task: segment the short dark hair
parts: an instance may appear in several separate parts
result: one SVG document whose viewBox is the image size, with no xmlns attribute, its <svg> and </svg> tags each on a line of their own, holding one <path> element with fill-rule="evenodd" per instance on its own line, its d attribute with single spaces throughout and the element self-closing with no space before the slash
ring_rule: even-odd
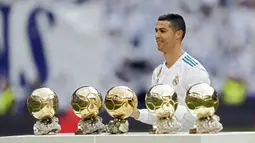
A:
<svg viewBox="0 0 255 143">
<path fill-rule="evenodd" d="M 186 25 L 184 20 L 182 16 L 178 14 L 168 13 L 166 14 L 164 14 L 158 17 L 158 21 L 167 21 L 171 22 L 171 27 L 173 27 L 176 31 L 181 30 L 183 31 L 182 40 L 185 36 L 186 32 Z"/>
</svg>

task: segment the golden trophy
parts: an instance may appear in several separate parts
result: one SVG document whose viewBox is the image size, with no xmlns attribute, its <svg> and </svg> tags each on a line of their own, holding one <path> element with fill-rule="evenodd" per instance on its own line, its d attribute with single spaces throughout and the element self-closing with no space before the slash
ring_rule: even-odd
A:
<svg viewBox="0 0 255 143">
<path fill-rule="evenodd" d="M 109 115 L 111 115 L 114 119 L 115 120 L 111 120 L 106 127 L 106 131 L 107 133 L 116 134 L 120 134 L 127 133 L 129 129 L 129 124 L 127 120 L 124 120 L 128 117 L 131 116 L 134 110 L 137 106 L 137 97 L 134 91 L 133 92 L 130 88 L 123 86 L 118 86 L 111 88 L 107 93 L 105 97 L 104 104 L 105 108 Z"/>
<path fill-rule="evenodd" d="M 191 113 L 197 118 L 193 129 L 190 129 L 190 133 L 193 134 L 205 134 L 216 133 L 220 132 L 223 128 L 222 124 L 219 122 L 220 120 L 219 116 L 215 115 L 216 110 L 218 109 L 219 101 L 217 93 L 214 88 L 209 85 L 205 83 L 200 83 L 202 84 L 197 84 L 191 87 L 187 92 L 185 101 L 188 108 Z"/>
<path fill-rule="evenodd" d="M 38 135 L 42 135 L 57 134 L 61 129 L 60 125 L 58 123 L 58 119 L 55 115 L 58 109 L 59 105 L 58 98 L 55 92 L 48 88 L 40 88 L 35 90 L 28 96 L 27 101 L 27 106 L 29 113 L 33 115 L 37 120 L 33 127 L 34 133 L 34 134 Z"/>
<path fill-rule="evenodd" d="M 102 97 L 100 93 L 94 88 L 90 86 L 83 86 L 79 88 L 73 93 L 71 100 L 71 105 L 74 112 L 81 119 L 78 124 L 78 128 L 75 132 L 76 135 L 95 134 L 98 134 L 104 131 L 104 124 L 102 123 L 102 119 L 99 115 L 100 112 L 102 108 Z"/>
<path fill-rule="evenodd" d="M 174 114 L 178 106 L 178 99 L 177 94 L 173 88 L 169 85 L 161 84 L 157 84 L 150 88 L 150 89 L 147 93 L 145 99 L 146 108 L 152 113 L 156 115 L 157 119 L 156 120 L 153 124 L 153 128 L 150 132 L 150 133 L 155 134 L 172 134 L 177 132 L 181 129 L 181 125 L 177 120 Z"/>
</svg>

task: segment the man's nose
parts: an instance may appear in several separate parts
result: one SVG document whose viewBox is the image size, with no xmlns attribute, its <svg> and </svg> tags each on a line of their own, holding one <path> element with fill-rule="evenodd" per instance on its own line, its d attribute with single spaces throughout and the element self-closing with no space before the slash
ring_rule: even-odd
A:
<svg viewBox="0 0 255 143">
<path fill-rule="evenodd" d="M 160 36 L 159 32 L 156 32 L 155 36 L 156 40 L 159 40 L 157 39 L 161 37 Z"/>
</svg>

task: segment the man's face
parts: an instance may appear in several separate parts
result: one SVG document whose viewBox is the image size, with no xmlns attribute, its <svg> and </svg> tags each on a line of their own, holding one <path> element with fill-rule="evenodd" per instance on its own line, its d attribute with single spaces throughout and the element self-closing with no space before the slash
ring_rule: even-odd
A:
<svg viewBox="0 0 255 143">
<path fill-rule="evenodd" d="M 158 21 L 156 25 L 156 26 L 155 30 L 156 34 L 155 36 L 158 47 L 158 50 L 164 53 L 166 53 L 170 51 L 171 51 L 172 48 L 174 48 L 176 42 L 175 33 L 173 29 L 171 27 L 171 23 L 168 21 Z"/>
</svg>

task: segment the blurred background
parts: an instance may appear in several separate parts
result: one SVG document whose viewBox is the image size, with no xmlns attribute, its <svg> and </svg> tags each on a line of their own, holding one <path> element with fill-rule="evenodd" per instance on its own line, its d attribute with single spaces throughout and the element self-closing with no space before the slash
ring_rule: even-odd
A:
<svg viewBox="0 0 255 143">
<path fill-rule="evenodd" d="M 217 113 L 220 117 L 224 127 L 224 131 L 242 131 L 255 130 L 255 63 L 255 7 L 255 0 L 0 0 L 0 136 L 33 134 L 32 128 L 35 120 L 28 112 L 26 106 L 26 99 L 32 90 L 41 87 L 49 87 L 57 93 L 60 101 L 60 109 L 57 115 L 63 128 L 61 132 L 73 132 L 76 128 L 79 120 L 72 112 L 70 105 L 70 96 L 79 86 L 88 85 L 95 87 L 104 95 L 112 86 L 123 85 L 130 87 L 137 93 L 139 101 L 139 108 L 144 108 L 144 97 L 151 85 L 151 76 L 153 69 L 163 61 L 163 56 L 157 50 L 154 34 L 154 29 L 159 15 L 172 12 L 181 14 L 187 22 L 187 34 L 183 42 L 183 49 L 199 60 L 206 68 L 210 74 L 213 86 L 220 95 L 220 105 Z M 130 131 L 136 132 L 143 131 L 147 132 L 152 127 L 129 118 L 130 126 Z M 104 111 L 100 114 L 106 123 L 112 118 Z"/>
</svg>

